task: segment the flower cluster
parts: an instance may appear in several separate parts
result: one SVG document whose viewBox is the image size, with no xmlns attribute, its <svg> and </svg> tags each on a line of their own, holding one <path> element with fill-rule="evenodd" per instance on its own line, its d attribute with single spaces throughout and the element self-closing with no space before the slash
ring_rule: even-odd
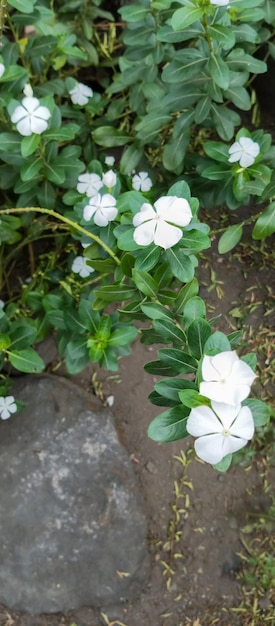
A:
<svg viewBox="0 0 275 626">
<path fill-rule="evenodd" d="M 204 356 L 202 363 L 202 379 L 199 390 L 201 395 L 210 400 L 211 406 L 202 405 L 192 409 L 187 421 L 187 433 L 199 438 L 195 441 L 195 449 L 198 456 L 203 460 L 216 465 L 226 456 L 244 447 L 253 436 L 254 432 L 254 420 L 249 407 L 240 405 L 242 401 L 248 397 L 251 386 L 256 377 L 250 366 L 239 358 L 234 351 L 226 351 L 213 356 Z"/>
</svg>

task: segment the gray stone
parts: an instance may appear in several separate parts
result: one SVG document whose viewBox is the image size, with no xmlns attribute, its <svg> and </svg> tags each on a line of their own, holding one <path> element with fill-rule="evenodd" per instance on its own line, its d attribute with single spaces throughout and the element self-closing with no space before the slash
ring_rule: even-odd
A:
<svg viewBox="0 0 275 626">
<path fill-rule="evenodd" d="M 148 575 L 148 554 L 146 544 L 146 521 L 142 501 L 128 454 L 118 440 L 110 410 L 101 407 L 93 397 L 71 383 L 58 377 L 46 376 L 26 376 L 15 381 L 12 393 L 26 404 L 26 408 L 0 424 L 0 480 L 1 488 L 0 511 L 0 602 L 9 607 L 34 613 L 66 611 L 84 606 L 106 606 L 133 599 L 141 592 Z"/>
</svg>

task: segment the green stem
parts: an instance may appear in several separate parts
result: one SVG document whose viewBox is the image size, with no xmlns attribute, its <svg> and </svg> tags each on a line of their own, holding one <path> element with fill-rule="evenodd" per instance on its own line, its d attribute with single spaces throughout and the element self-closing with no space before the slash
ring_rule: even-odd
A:
<svg viewBox="0 0 275 626">
<path fill-rule="evenodd" d="M 7 15 L 7 1 L 5 0 L 1 0 L 0 11 L 0 46 L 1 48 L 3 44 L 2 40 L 3 32 L 5 26 L 5 22 Z"/>
<path fill-rule="evenodd" d="M 262 215 L 262 211 L 255 215 L 248 218 L 239 223 L 238 226 L 242 227 L 250 224 L 254 222 Z M 225 228 L 222 228 L 211 231 L 211 235 L 215 235 L 226 231 L 227 229 L 227 227 L 223 227 Z"/>
<path fill-rule="evenodd" d="M 90 238 L 101 246 L 115 261 L 119 266 L 120 261 L 108 245 L 103 242 L 99 237 L 92 233 L 87 230 L 72 220 L 52 210 L 47 209 L 38 207 L 28 207 L 26 208 L 19 208 L 5 209 L 0 211 L 1 214 L 25 213 L 30 212 L 36 212 L 49 215 L 50 216 L 58 219 L 58 220 L 63 222 Z"/>
</svg>

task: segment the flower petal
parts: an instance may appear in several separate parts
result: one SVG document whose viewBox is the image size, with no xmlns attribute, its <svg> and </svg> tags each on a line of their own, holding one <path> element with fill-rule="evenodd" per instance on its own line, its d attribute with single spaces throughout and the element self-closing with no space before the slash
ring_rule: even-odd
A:
<svg viewBox="0 0 275 626">
<path fill-rule="evenodd" d="M 220 433 L 223 429 L 222 425 L 211 408 L 203 405 L 192 409 L 187 420 L 186 427 L 188 433 L 193 436 L 198 437 L 215 433 Z"/>
<path fill-rule="evenodd" d="M 198 457 L 207 462 L 213 465 L 221 461 L 224 456 L 225 456 L 223 442 L 224 444 L 224 436 L 218 433 L 200 437 L 195 441 L 194 446 Z"/>
<path fill-rule="evenodd" d="M 235 379 L 236 383 L 249 385 L 253 385 L 252 384 L 257 376 L 250 366 L 244 361 L 240 359 L 238 359 L 232 364 L 231 377 L 233 381 Z"/>
<path fill-rule="evenodd" d="M 226 379 L 230 375 L 234 362 L 239 360 L 238 356 L 237 356 L 235 351 L 224 351 L 212 357 L 212 356 L 205 355 L 202 362 L 202 376 L 204 381 L 219 381 L 222 379 Z"/>
<path fill-rule="evenodd" d="M 134 216 L 133 220 L 133 224 L 134 226 L 138 226 L 144 222 L 148 220 L 155 220 L 156 216 L 156 213 L 150 203 L 144 203 L 141 207 L 139 212 Z"/>
<path fill-rule="evenodd" d="M 162 220 L 156 220 L 156 228 L 154 238 L 154 243 L 159 246 L 165 249 L 171 248 L 173 246 L 182 238 L 182 230 Z"/>
<path fill-rule="evenodd" d="M 30 136 L 33 132 L 31 126 L 31 118 L 29 117 L 25 117 L 19 121 L 16 126 L 19 133 L 24 136 Z"/>
<path fill-rule="evenodd" d="M 240 158 L 239 161 L 241 167 L 248 167 L 252 165 L 254 163 L 255 159 L 254 157 L 246 153 L 242 153 Z"/>
<path fill-rule="evenodd" d="M 229 428 L 231 433 L 231 428 L 230 428 L 234 421 L 237 417 L 241 409 L 241 405 L 234 406 L 221 402 L 212 401 L 211 404 L 213 410 L 219 418 L 225 430 L 229 430 Z"/>
<path fill-rule="evenodd" d="M 21 105 L 20 105 L 16 107 L 11 117 L 11 121 L 14 123 L 16 123 L 23 118 L 27 117 L 27 112 L 25 108 Z"/>
<path fill-rule="evenodd" d="M 157 214 L 163 218 L 167 222 L 175 224 L 179 226 L 185 226 L 189 224 L 192 218 L 192 214 L 190 206 L 186 199 L 175 196 L 165 196 L 160 198 L 156 201 L 154 205 L 157 211 Z"/>
<path fill-rule="evenodd" d="M 253 437 L 255 429 L 254 423 L 253 416 L 249 407 L 243 406 L 240 411 L 236 419 L 230 428 L 230 434 L 245 439 L 249 440 Z"/>
<path fill-rule="evenodd" d="M 97 206 L 88 204 L 88 205 L 85 206 L 83 212 L 83 217 L 85 221 L 90 221 L 92 217 L 97 210 Z"/>
<path fill-rule="evenodd" d="M 202 381 L 199 388 L 200 394 L 218 403 L 223 403 L 234 406 L 239 405 L 244 398 L 250 393 L 250 387 L 247 394 L 247 387 L 241 385 L 237 386 L 229 381 L 218 381 L 208 382 Z"/>
<path fill-rule="evenodd" d="M 251 138 L 246 137 L 242 137 L 239 139 L 239 143 L 242 149 L 248 154 L 254 157 L 258 155 L 260 151 L 260 147 L 258 143 L 253 141 Z"/>
<path fill-rule="evenodd" d="M 133 236 L 134 240 L 137 244 L 142 246 L 146 246 L 150 244 L 154 241 L 154 236 L 155 232 L 156 222 L 155 220 L 150 220 L 143 223 L 141 223 L 134 231 Z"/>
<path fill-rule="evenodd" d="M 51 114 L 48 108 L 44 106 L 39 106 L 35 111 L 35 117 L 40 118 L 44 120 L 48 120 L 51 116 Z"/>
<path fill-rule="evenodd" d="M 30 119 L 30 124 L 32 132 L 33 133 L 37 134 L 41 134 L 47 129 L 48 125 L 47 121 L 46 121 L 43 119 L 33 116 L 31 116 Z"/>
<path fill-rule="evenodd" d="M 40 102 L 37 98 L 33 97 L 29 97 L 27 96 L 22 99 L 22 102 L 23 108 L 24 106 L 28 113 L 32 113 L 40 106 Z"/>
</svg>

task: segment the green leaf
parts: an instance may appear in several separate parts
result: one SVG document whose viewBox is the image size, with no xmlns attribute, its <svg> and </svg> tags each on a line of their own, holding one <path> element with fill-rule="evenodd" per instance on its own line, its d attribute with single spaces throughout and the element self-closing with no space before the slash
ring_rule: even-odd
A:
<svg viewBox="0 0 275 626">
<path fill-rule="evenodd" d="M 192 262 L 190 258 L 178 247 L 174 247 L 166 250 L 165 255 L 168 262 L 173 275 L 181 281 L 187 283 L 191 281 L 194 276 L 194 267 Z"/>
<path fill-rule="evenodd" d="M 250 353 L 246 354 L 241 357 L 241 360 L 248 364 L 254 372 L 256 371 L 257 363 L 257 357 L 255 353 Z"/>
<path fill-rule="evenodd" d="M 182 237 L 179 243 L 180 248 L 184 250 L 185 254 L 191 254 L 196 253 L 202 250 L 209 248 L 211 244 L 209 237 L 205 234 L 196 229 L 191 229 L 193 230 L 188 230 L 183 231 Z"/>
<path fill-rule="evenodd" d="M 19 11 L 23 13 L 32 13 L 33 11 L 36 0 L 9 0 L 9 4 L 13 7 Z"/>
<path fill-rule="evenodd" d="M 176 136 L 171 138 L 165 146 L 163 153 L 163 164 L 166 170 L 176 173 L 180 173 L 182 171 L 185 155 L 189 144 L 190 138 L 188 131 L 186 130 Z"/>
<path fill-rule="evenodd" d="M 37 373 L 43 371 L 45 365 L 41 357 L 37 353 L 34 349 L 30 348 L 26 348 L 26 349 L 10 352 L 8 356 L 9 361 L 13 367 L 22 372 L 27 373 Z"/>
<path fill-rule="evenodd" d="M 207 340 L 211 335 L 211 328 L 209 324 L 205 319 L 201 318 L 197 318 L 188 326 L 187 333 L 188 346 L 190 350 L 195 357 L 199 359 L 204 353 L 204 347 Z"/>
<path fill-rule="evenodd" d="M 35 341 L 36 336 L 37 332 L 36 328 L 34 324 L 31 320 L 20 319 L 11 324 L 10 335 L 12 350 L 16 349 L 18 351 L 26 348 Z"/>
<path fill-rule="evenodd" d="M 174 31 L 178 31 L 184 29 L 198 20 L 202 17 L 204 12 L 202 8 L 191 6 L 187 6 L 176 10 L 172 15 L 171 24 Z"/>
<path fill-rule="evenodd" d="M 149 318 L 154 320 L 159 319 L 163 319 L 174 320 L 173 316 L 168 309 L 161 305 L 156 303 L 144 303 L 140 307 L 144 314 Z"/>
<path fill-rule="evenodd" d="M 212 53 L 210 58 L 208 64 L 209 71 L 213 80 L 217 85 L 223 89 L 228 89 L 230 82 L 230 78 L 229 69 L 226 63 L 223 61 L 222 57 L 216 55 Z"/>
<path fill-rule="evenodd" d="M 75 340 L 69 341 L 66 347 L 65 355 L 66 367 L 69 374 L 75 374 L 79 373 L 88 365 L 89 361 L 89 356 L 88 351 L 86 345 L 86 338 L 80 338 Z"/>
<path fill-rule="evenodd" d="M 174 407 L 157 416 L 150 424 L 148 430 L 148 436 L 155 441 L 160 442 L 165 442 L 174 441 L 188 436 L 186 428 L 187 417 L 188 417 L 190 410 L 182 405 Z"/>
<path fill-rule="evenodd" d="M 175 378 L 170 378 L 164 379 L 158 382 L 154 386 L 155 390 L 161 395 L 178 403 L 179 399 L 179 392 L 185 389 L 188 390 L 197 390 L 195 383 L 191 381 L 177 377 Z"/>
<path fill-rule="evenodd" d="M 21 153 L 24 158 L 25 158 L 33 154 L 37 148 L 40 142 L 40 135 L 32 134 L 32 135 L 24 137 L 21 142 Z"/>
<path fill-rule="evenodd" d="M 144 368 L 146 372 L 152 374 L 152 375 L 167 376 L 174 376 L 177 372 L 172 368 L 168 366 L 164 363 L 162 361 L 158 360 L 159 361 L 153 361 L 146 364 L 145 364 Z"/>
<path fill-rule="evenodd" d="M 174 345 L 181 346 L 185 345 L 186 339 L 185 335 L 183 331 L 180 327 L 176 326 L 175 323 L 166 319 L 162 319 L 153 321 L 153 326 L 157 333 L 159 333 L 162 339 L 162 343 L 171 343 Z"/>
<path fill-rule="evenodd" d="M 231 351 L 231 345 L 228 339 L 225 334 L 220 331 L 216 331 L 209 337 L 205 343 L 204 348 L 204 354 L 213 355 L 225 351 Z"/>
<path fill-rule="evenodd" d="M 122 256 L 121 261 L 121 266 L 120 264 L 121 269 L 125 276 L 129 277 L 130 279 L 132 276 L 132 270 L 134 266 L 135 262 L 135 258 L 129 253 L 127 252 Z"/>
<path fill-rule="evenodd" d="M 198 296 L 195 296 L 188 299 L 184 306 L 183 313 L 184 324 L 186 328 L 197 318 L 204 318 L 206 315 L 206 306 L 204 300 Z"/>
<path fill-rule="evenodd" d="M 229 49 L 233 47 L 235 43 L 235 35 L 231 28 L 216 23 L 212 23 L 207 29 L 209 34 L 211 38 L 220 43 L 224 49 Z"/>
<path fill-rule="evenodd" d="M 111 126 L 103 126 L 96 129 L 92 134 L 93 139 L 97 144 L 101 146 L 108 147 L 122 146 L 126 144 L 131 140 L 129 136 L 125 131 L 119 130 Z"/>
<path fill-rule="evenodd" d="M 203 97 L 199 99 L 196 105 L 195 110 L 195 121 L 197 124 L 201 124 L 208 116 L 211 107 L 212 101 L 209 95 L 204 95 Z"/>
<path fill-rule="evenodd" d="M 131 288 L 124 285 L 108 285 L 100 288 L 94 291 L 96 297 L 101 299 L 107 302 L 116 302 L 114 301 L 122 302 L 126 300 L 130 299 L 136 296 L 136 289 Z"/>
<path fill-rule="evenodd" d="M 178 395 L 182 403 L 187 407 L 191 409 L 200 406 L 211 406 L 210 400 L 204 396 L 200 395 L 198 391 L 194 389 L 185 389 L 181 391 L 180 391 Z"/>
<path fill-rule="evenodd" d="M 215 469 L 220 472 L 226 472 L 229 468 L 231 464 L 232 460 L 232 453 L 231 453 L 227 455 L 220 461 L 220 462 L 214 465 L 213 464 L 214 469 Z"/>
<path fill-rule="evenodd" d="M 214 141 L 209 141 L 205 143 L 204 144 L 204 150 L 207 155 L 213 159 L 220 162 L 229 164 L 228 163 L 229 154 L 228 151 L 228 146 L 220 142 Z"/>
<path fill-rule="evenodd" d="M 141 6 L 140 4 L 132 4 L 129 6 L 125 6 L 119 9 L 118 12 L 121 16 L 124 21 L 132 23 L 132 22 L 136 22 L 144 20 L 144 19 L 147 15 L 149 13 L 149 9 Z"/>
<path fill-rule="evenodd" d="M 140 160 L 143 155 L 143 147 L 138 147 L 135 141 L 133 144 L 127 147 L 124 151 L 120 161 L 120 171 L 124 174 L 128 174 L 138 166 Z"/>
<path fill-rule="evenodd" d="M 186 302 L 191 298 L 192 298 L 198 294 L 199 288 L 198 280 L 194 277 L 192 280 L 181 288 L 175 300 L 173 305 L 174 309 L 176 315 L 182 313 L 183 310 Z"/>
<path fill-rule="evenodd" d="M 237 224 L 228 227 L 221 237 L 218 243 L 218 250 L 219 254 L 225 254 L 231 250 L 237 245 L 240 240 L 242 236 L 243 231 L 242 224 Z"/>
<path fill-rule="evenodd" d="M 158 286 L 156 282 L 149 273 L 143 271 L 139 271 L 133 268 L 132 276 L 133 274 L 133 279 L 138 289 L 146 296 L 154 298 L 158 291 Z"/>
<path fill-rule="evenodd" d="M 108 345 L 115 346 L 120 346 L 128 344 L 132 342 L 136 338 L 138 334 L 138 330 L 134 327 L 124 325 L 118 328 L 112 333 L 110 338 L 108 342 Z"/>
<path fill-rule="evenodd" d="M 161 252 L 161 248 L 152 244 L 145 249 L 140 250 L 135 262 L 135 269 L 141 271 L 148 271 L 155 267 L 159 259 Z"/>
<path fill-rule="evenodd" d="M 99 321 L 99 316 L 98 312 L 94 311 L 92 307 L 92 303 L 88 300 L 82 299 L 80 301 L 78 313 L 79 317 L 79 320 L 88 331 L 95 334 L 96 333 Z"/>
<path fill-rule="evenodd" d="M 74 138 L 76 134 L 80 129 L 79 125 L 72 123 L 68 123 L 62 127 L 56 128 L 51 128 L 43 133 L 43 138 L 49 140 L 53 140 L 59 142 L 68 141 Z"/>
<path fill-rule="evenodd" d="M 40 171 L 43 165 L 43 161 L 41 156 L 36 156 L 38 157 L 34 157 L 31 159 L 27 159 L 23 166 L 22 166 L 20 174 L 21 178 L 23 181 L 27 181 L 33 179 Z"/>
<path fill-rule="evenodd" d="M 272 202 L 262 213 L 260 217 L 257 220 L 254 226 L 252 233 L 252 238 L 258 240 L 264 239 L 265 237 L 269 236 L 275 232 L 275 202 Z"/>
<path fill-rule="evenodd" d="M 180 373 L 188 374 L 189 373 L 196 373 L 198 365 L 197 360 L 193 356 L 178 349 L 170 348 L 162 348 L 158 350 L 158 355 L 161 361 L 167 366 L 171 367 L 175 372 Z"/>
<path fill-rule="evenodd" d="M 260 400 L 251 398 L 248 398 L 241 403 L 245 406 L 248 406 L 252 413 L 254 421 L 255 427 L 260 427 L 266 425 L 269 421 L 271 413 L 269 406 Z"/>
</svg>

